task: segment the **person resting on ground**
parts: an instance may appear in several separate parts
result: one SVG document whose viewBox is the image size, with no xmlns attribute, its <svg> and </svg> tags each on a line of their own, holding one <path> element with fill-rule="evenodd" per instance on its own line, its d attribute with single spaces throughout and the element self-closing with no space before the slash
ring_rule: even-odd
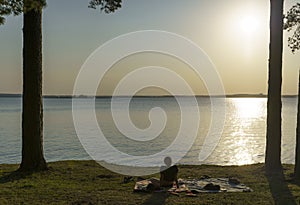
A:
<svg viewBox="0 0 300 205">
<path fill-rule="evenodd" d="M 172 187 L 175 181 L 177 189 L 178 187 L 178 167 L 175 165 L 171 166 L 172 162 L 171 158 L 170 157 L 166 157 L 164 160 L 164 161 L 167 166 L 165 166 L 161 167 L 160 176 L 160 186 L 163 187 Z"/>
<path fill-rule="evenodd" d="M 166 157 L 164 160 L 166 166 L 162 166 L 160 169 L 160 179 L 155 178 L 151 178 L 150 181 L 151 183 L 147 186 L 147 190 L 150 191 L 158 190 L 162 187 L 169 187 L 169 188 L 173 187 L 175 181 L 176 185 L 176 187 L 179 188 L 178 183 L 178 176 L 177 178 L 178 172 L 178 167 L 175 165 L 171 166 L 172 162 L 170 157 Z"/>
</svg>

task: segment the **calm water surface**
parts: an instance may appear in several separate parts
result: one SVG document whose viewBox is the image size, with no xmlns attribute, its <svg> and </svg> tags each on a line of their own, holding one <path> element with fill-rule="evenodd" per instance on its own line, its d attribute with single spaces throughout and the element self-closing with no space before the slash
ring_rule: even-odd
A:
<svg viewBox="0 0 300 205">
<path fill-rule="evenodd" d="M 226 98 L 226 117 L 225 124 L 219 144 L 213 153 L 205 162 L 207 164 L 230 165 L 238 165 L 264 162 L 266 126 L 266 106 L 267 100 L 264 98 Z M 120 133 L 113 122 L 110 112 L 110 99 L 104 98 L 96 99 L 96 111 L 98 122 L 109 142 L 118 149 L 129 154 L 140 155 L 144 155 L 153 154 L 162 150 L 171 144 L 175 137 L 180 123 L 180 112 L 178 104 L 174 98 L 135 98 L 131 101 L 130 108 L 130 116 L 133 122 L 138 128 L 143 129 L 147 128 L 150 124 L 148 116 L 150 110 L 154 107 L 161 107 L 166 112 L 168 119 L 166 126 L 162 133 L 156 138 L 148 142 L 139 142 L 133 141 L 127 138 Z M 80 143 L 75 131 L 72 118 L 72 99 L 44 99 L 44 145 L 46 160 L 51 161 L 74 159 L 90 159 L 90 158 Z M 21 98 L 7 98 L 1 97 L 0 102 L 0 163 L 19 163 L 21 158 Z M 283 107 L 282 122 L 283 126 L 282 149 L 282 161 L 285 163 L 294 163 L 296 118 L 296 110 L 297 98 L 283 98 Z M 210 98 L 200 97 L 197 99 L 201 116 L 201 120 L 197 139 L 188 153 L 182 160 L 181 163 L 188 164 L 199 164 L 198 157 L 201 146 L 210 126 L 211 114 Z M 117 99 L 122 103 L 123 98 Z"/>
</svg>

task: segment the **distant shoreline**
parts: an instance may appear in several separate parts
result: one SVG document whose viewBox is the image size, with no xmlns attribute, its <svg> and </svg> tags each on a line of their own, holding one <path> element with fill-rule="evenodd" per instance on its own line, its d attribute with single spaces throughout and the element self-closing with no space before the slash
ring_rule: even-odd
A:
<svg viewBox="0 0 300 205">
<path fill-rule="evenodd" d="M 206 95 L 197 95 L 194 97 L 207 97 L 224 98 L 222 97 L 231 98 L 267 98 L 267 95 L 261 94 L 232 94 L 228 95 L 224 95 L 226 96 L 220 95 L 216 95 L 212 96 Z M 133 97 L 136 98 L 161 98 L 180 97 L 193 97 L 195 96 L 182 95 L 178 95 L 174 96 L 170 95 L 156 95 L 158 96 L 152 95 L 137 95 Z M 95 96 L 88 96 L 80 95 L 82 96 L 64 95 L 44 95 L 43 98 L 92 98 Z M 22 94 L 8 94 L 0 93 L 0 97 L 22 97 Z M 297 95 L 282 95 L 283 98 L 296 98 L 299 96 Z M 99 98 L 111 98 L 114 96 L 96 96 L 97 100 Z M 127 98 L 132 96 L 128 96 L 124 95 L 125 96 L 115 96 L 113 97 L 123 98 Z"/>
</svg>

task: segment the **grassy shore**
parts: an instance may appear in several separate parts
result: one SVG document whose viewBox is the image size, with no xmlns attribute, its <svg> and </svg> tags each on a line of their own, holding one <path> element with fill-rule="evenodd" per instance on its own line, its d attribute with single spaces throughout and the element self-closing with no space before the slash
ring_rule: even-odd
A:
<svg viewBox="0 0 300 205">
<path fill-rule="evenodd" d="M 208 175 L 212 177 L 235 177 L 255 191 L 248 193 L 223 193 L 211 194 L 202 193 L 194 198 L 188 198 L 183 195 L 179 197 L 165 193 L 133 193 L 134 182 L 130 182 L 126 184 L 122 183 L 124 176 L 110 172 L 93 161 L 64 161 L 59 162 L 49 163 L 49 170 L 43 172 L 26 175 L 21 175 L 14 172 L 18 166 L 16 165 L 0 165 L 0 204 L 105 204 L 156 204 L 170 204 L 174 205 L 181 204 L 300 204 L 300 188 L 299 184 L 293 182 L 291 177 L 293 165 L 284 165 L 284 171 L 283 175 L 271 176 L 266 176 L 264 170 L 264 164 L 244 166 L 230 166 L 226 167 L 216 166 L 179 166 L 179 177 L 183 178 L 192 177 L 198 178 L 202 175 Z"/>
</svg>

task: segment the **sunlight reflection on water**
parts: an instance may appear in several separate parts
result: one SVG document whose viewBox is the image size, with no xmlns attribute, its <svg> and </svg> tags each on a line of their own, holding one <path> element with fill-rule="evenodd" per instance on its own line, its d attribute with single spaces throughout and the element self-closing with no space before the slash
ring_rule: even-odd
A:
<svg viewBox="0 0 300 205">
<path fill-rule="evenodd" d="M 232 140 L 231 139 L 232 146 L 228 147 L 232 150 L 234 150 L 232 157 L 229 161 L 237 165 L 250 164 L 255 163 L 255 159 L 253 159 L 253 156 L 257 156 L 259 154 L 255 148 L 253 140 L 251 140 L 255 134 L 247 133 L 247 129 L 251 128 L 257 120 L 262 119 L 264 120 L 264 116 L 266 115 L 265 110 L 265 99 L 241 98 L 239 99 L 231 99 L 230 103 L 231 102 L 235 108 L 235 116 L 238 121 L 238 126 L 235 127 L 235 131 L 231 134 Z"/>
<path fill-rule="evenodd" d="M 207 161 L 210 164 L 233 165 L 242 165 L 246 164 L 259 163 L 264 161 L 265 134 L 266 124 L 266 106 L 267 100 L 264 98 L 227 98 L 227 111 L 226 122 L 220 143 L 215 151 Z M 222 161 L 222 163 L 218 163 L 218 161 Z"/>
</svg>

